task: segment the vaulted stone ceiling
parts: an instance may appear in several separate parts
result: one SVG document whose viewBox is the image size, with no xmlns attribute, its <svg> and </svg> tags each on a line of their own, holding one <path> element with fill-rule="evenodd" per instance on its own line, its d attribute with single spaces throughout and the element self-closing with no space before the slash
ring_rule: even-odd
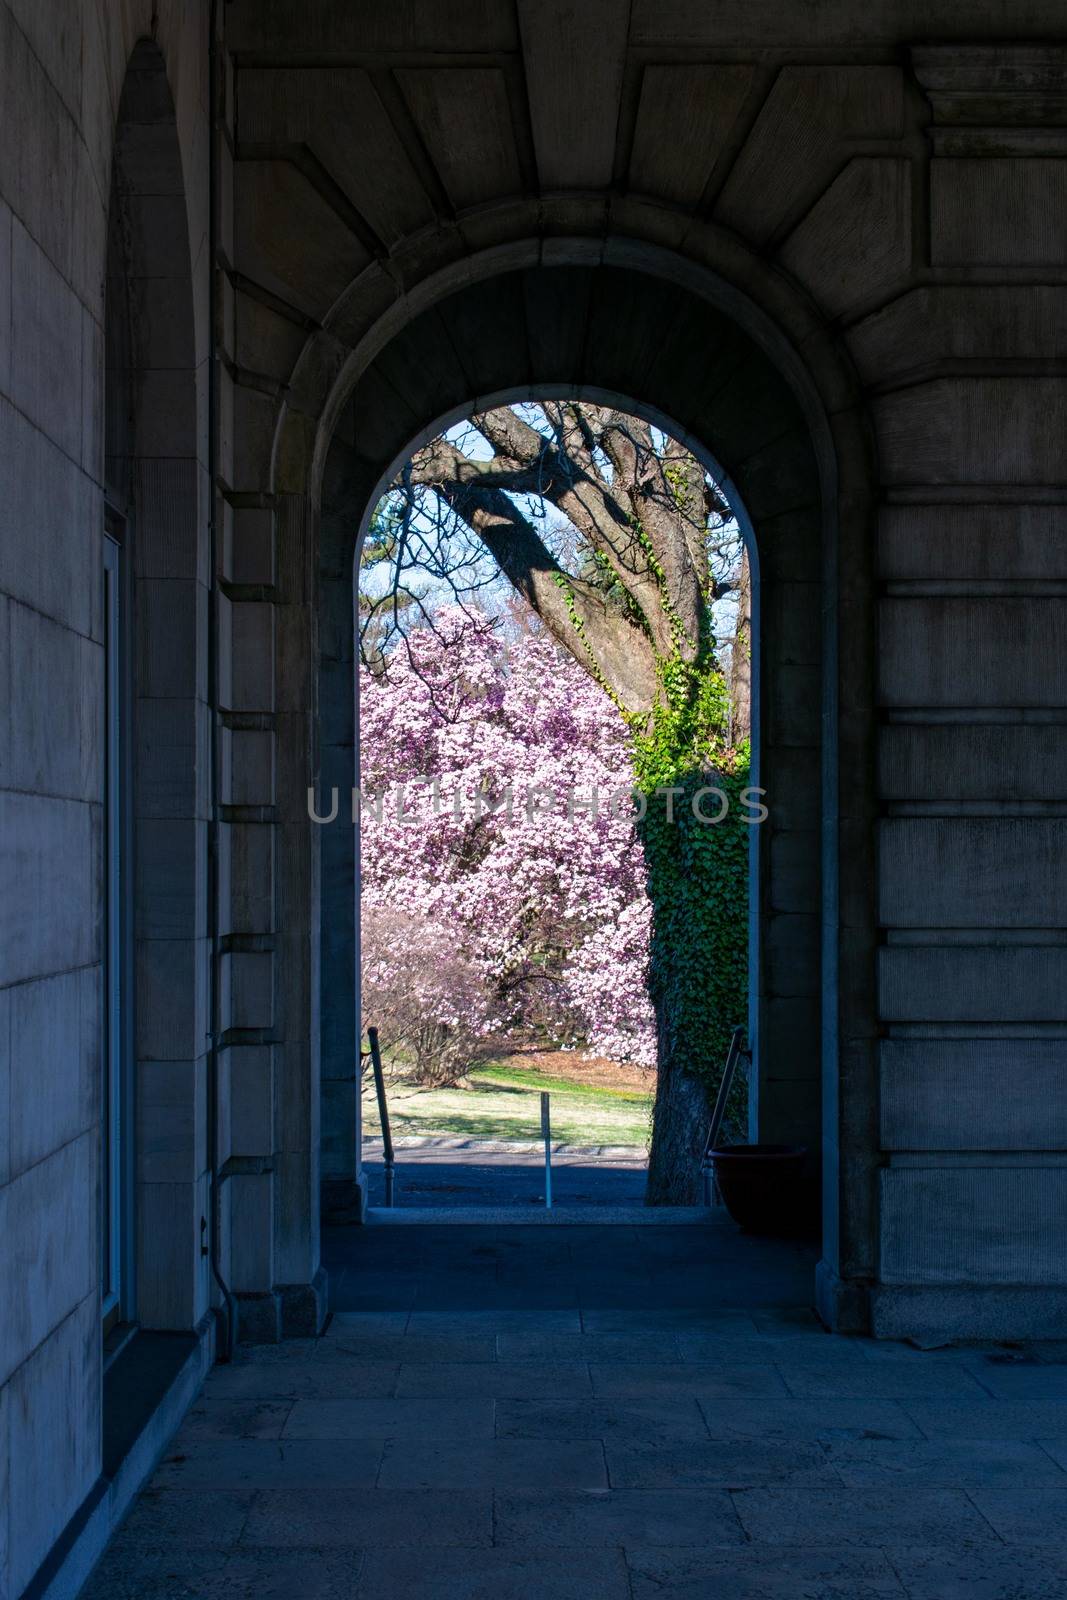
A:
<svg viewBox="0 0 1067 1600">
<path fill-rule="evenodd" d="M 772 261 L 813 298 L 818 313 L 847 325 L 887 301 L 922 263 L 929 226 L 932 264 L 956 259 L 959 206 L 951 189 L 936 196 L 928 224 L 918 166 L 927 160 L 930 110 L 908 54 L 914 39 L 967 34 L 968 46 L 948 52 L 957 78 L 985 34 L 999 36 L 998 10 L 899 0 L 767 6 L 687 0 L 582 0 L 396 0 L 390 5 L 238 0 L 225 13 L 226 44 L 236 67 L 230 119 L 237 159 L 234 282 L 265 307 L 241 321 L 237 363 L 262 371 L 284 382 L 310 329 L 324 326 L 349 346 L 391 301 L 428 273 L 487 246 L 543 235 L 630 235 L 699 257 L 708 225 Z M 1044 0 L 1029 8 L 1028 26 L 1053 28 L 1060 5 Z M 958 106 L 947 112 L 958 144 L 969 114 Z M 918 76 L 937 79 L 938 59 Z"/>
<path fill-rule="evenodd" d="M 235 135 L 239 169 L 238 258 L 260 286 L 319 323 L 348 286 L 375 261 L 385 261 L 401 287 L 437 262 L 500 240 L 548 231 L 629 231 L 640 208 L 642 234 L 678 248 L 701 222 L 711 220 L 779 259 L 800 282 L 817 279 L 826 310 L 836 315 L 883 292 L 910 264 L 911 206 L 907 149 L 923 118 L 922 99 L 900 62 L 891 36 L 908 30 L 907 7 L 885 5 L 885 40 L 842 49 L 841 19 L 826 17 L 855 6 L 776 7 L 775 34 L 754 50 L 752 6 L 657 5 L 595 0 L 581 6 L 488 0 L 462 4 L 326 5 L 306 8 L 241 0 L 227 10 L 227 41 L 237 63 Z M 823 251 L 846 213 L 849 219 L 849 257 L 827 284 Z M 816 27 L 836 41 L 830 61 L 815 54 Z"/>
</svg>

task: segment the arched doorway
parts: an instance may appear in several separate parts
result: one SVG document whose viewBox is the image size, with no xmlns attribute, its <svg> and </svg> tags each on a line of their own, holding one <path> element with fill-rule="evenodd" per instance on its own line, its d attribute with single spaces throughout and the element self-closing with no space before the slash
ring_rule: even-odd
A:
<svg viewBox="0 0 1067 1600">
<path fill-rule="evenodd" d="M 363 1027 L 376 1026 L 389 1058 L 408 1179 L 405 1205 L 439 1194 L 445 1206 L 531 1204 L 544 1188 L 527 1147 L 541 1120 L 562 1149 L 557 1201 L 605 1207 L 695 1203 L 711 1105 L 735 1027 L 756 1037 L 757 1005 L 758 898 L 746 886 L 759 881 L 759 726 L 750 721 L 753 592 L 758 600 L 758 563 L 749 517 L 718 463 L 674 435 L 668 421 L 622 401 L 536 397 L 485 408 L 416 445 L 378 489 L 358 537 L 359 803 L 351 811 L 359 832 Z M 747 1138 L 745 1071 L 735 1079 L 723 1138 Z M 324 1146 L 345 1138 L 324 1098 Z M 539 1111 L 536 1090 L 556 1092 Z"/>
<path fill-rule="evenodd" d="M 318 572 L 320 782 L 346 793 L 354 781 L 351 606 L 355 532 L 380 483 L 415 440 L 477 406 L 534 394 L 614 400 L 658 418 L 723 464 L 750 513 L 761 560 L 764 626 L 758 666 L 762 729 L 761 784 L 767 789 L 772 818 L 760 832 L 757 1057 L 753 1078 L 755 1127 L 762 1139 L 801 1138 L 815 1151 L 821 1146 L 821 1078 L 831 1059 L 823 1052 L 822 1009 L 835 1013 L 835 932 L 820 958 L 820 935 L 835 915 L 836 836 L 832 794 L 823 786 L 823 759 L 836 734 L 835 688 L 824 633 L 827 559 L 833 550 L 835 473 L 825 420 L 799 364 L 777 332 L 736 294 L 725 296 L 730 309 L 633 265 L 572 263 L 512 269 L 446 295 L 374 341 L 379 351 L 346 391 L 325 462 Z M 356 1179 L 355 1148 L 342 1148 L 341 1128 L 355 1127 L 354 850 L 342 829 L 323 840 L 320 1003 L 326 1169 L 334 1179 Z"/>
</svg>

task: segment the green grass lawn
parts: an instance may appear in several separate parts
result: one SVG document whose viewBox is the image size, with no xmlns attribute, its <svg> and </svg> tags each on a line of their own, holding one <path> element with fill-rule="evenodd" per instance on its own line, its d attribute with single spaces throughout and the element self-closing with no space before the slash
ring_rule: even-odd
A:
<svg viewBox="0 0 1067 1600">
<path fill-rule="evenodd" d="M 595 1085 L 508 1064 L 489 1061 L 472 1069 L 465 1089 L 423 1089 L 395 1074 L 387 1074 L 387 1093 L 393 1137 L 443 1135 L 515 1141 L 534 1141 L 540 1138 L 540 1092 L 550 1092 L 553 1142 L 582 1145 L 647 1145 L 652 1093 Z M 364 1078 L 364 1130 L 372 1136 L 381 1132 L 370 1072 Z"/>
</svg>

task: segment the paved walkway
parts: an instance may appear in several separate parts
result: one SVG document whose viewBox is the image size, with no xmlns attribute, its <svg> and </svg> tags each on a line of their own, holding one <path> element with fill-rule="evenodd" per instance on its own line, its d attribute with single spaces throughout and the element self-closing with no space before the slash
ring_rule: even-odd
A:
<svg viewBox="0 0 1067 1600">
<path fill-rule="evenodd" d="M 222 1600 L 767 1600 L 1060 1600 L 1067 1591 L 1067 1373 L 1061 1348 L 917 1350 L 825 1335 L 806 1306 L 813 1254 L 806 1246 L 745 1239 L 721 1219 L 704 1227 L 433 1227 L 348 1229 L 329 1240 L 335 1314 L 323 1339 L 245 1353 L 218 1369 L 89 1587 L 91 1600 Z"/>
<path fill-rule="evenodd" d="M 544 1145 L 447 1137 L 398 1139 L 395 1143 L 396 1165 L 396 1204 L 398 1208 L 515 1207 L 529 1210 L 544 1206 Z M 555 1207 L 643 1205 L 648 1157 L 643 1147 L 580 1147 L 555 1145 L 553 1152 L 553 1199 Z M 380 1140 L 364 1139 L 363 1152 L 370 1204 L 379 1207 L 385 1200 Z"/>
</svg>

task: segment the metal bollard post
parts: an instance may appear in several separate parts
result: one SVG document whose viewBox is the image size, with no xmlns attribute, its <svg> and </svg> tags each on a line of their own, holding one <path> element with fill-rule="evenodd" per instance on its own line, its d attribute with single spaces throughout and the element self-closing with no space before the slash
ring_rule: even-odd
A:
<svg viewBox="0 0 1067 1600">
<path fill-rule="evenodd" d="M 552 1209 L 551 1135 L 550 1118 L 550 1095 L 546 1092 L 542 1092 L 540 1097 L 541 1101 L 541 1128 L 545 1152 L 545 1209 Z"/>
<path fill-rule="evenodd" d="M 385 1184 L 385 1207 L 392 1208 L 395 1203 L 395 1161 L 377 1027 L 369 1027 L 368 1036 L 383 1142 L 383 1164 Z"/>
</svg>

